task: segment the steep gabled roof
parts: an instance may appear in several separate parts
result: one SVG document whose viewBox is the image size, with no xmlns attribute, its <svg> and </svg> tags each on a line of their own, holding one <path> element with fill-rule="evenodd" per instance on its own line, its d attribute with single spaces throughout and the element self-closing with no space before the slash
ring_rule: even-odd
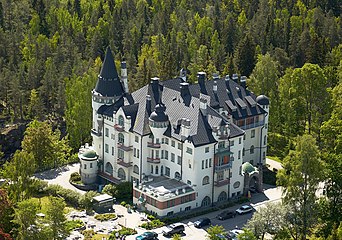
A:
<svg viewBox="0 0 342 240">
<path fill-rule="evenodd" d="M 119 79 L 114 60 L 110 47 L 108 45 L 106 52 L 104 60 L 102 66 L 95 89 L 96 92 L 101 94 L 102 96 L 113 97 L 118 96 L 116 97 L 122 96 L 124 92 L 123 87 Z"/>
</svg>

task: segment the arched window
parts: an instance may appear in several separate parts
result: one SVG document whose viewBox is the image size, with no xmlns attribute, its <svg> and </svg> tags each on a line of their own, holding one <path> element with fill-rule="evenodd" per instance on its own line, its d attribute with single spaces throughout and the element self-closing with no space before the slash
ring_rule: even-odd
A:
<svg viewBox="0 0 342 240">
<path fill-rule="evenodd" d="M 175 179 L 181 179 L 181 176 L 179 172 L 175 172 Z"/>
<path fill-rule="evenodd" d="M 120 126 L 124 126 L 124 119 L 122 115 L 119 115 L 118 119 L 118 123 Z"/>
<path fill-rule="evenodd" d="M 159 170 L 159 167 L 157 165 L 155 168 L 155 174 L 158 174 Z"/>
<path fill-rule="evenodd" d="M 202 181 L 202 185 L 205 185 L 209 184 L 209 177 L 207 176 L 205 176 Z"/>
<path fill-rule="evenodd" d="M 228 200 L 227 199 L 227 193 L 224 191 L 223 191 L 219 194 L 218 199 L 217 201 L 220 202 Z"/>
<path fill-rule="evenodd" d="M 202 207 L 209 206 L 211 204 L 211 200 L 210 197 L 206 196 L 202 201 L 201 205 Z"/>
<path fill-rule="evenodd" d="M 250 154 L 254 154 L 254 146 L 253 144 L 250 148 Z"/>
<path fill-rule="evenodd" d="M 119 133 L 118 136 L 118 142 L 122 144 L 124 144 L 124 135 L 121 133 Z"/>
<path fill-rule="evenodd" d="M 122 180 L 126 180 L 126 176 L 125 171 L 121 168 L 119 168 L 118 171 L 118 178 Z"/>
<path fill-rule="evenodd" d="M 134 173 L 139 174 L 139 167 L 136 165 L 134 165 L 133 170 Z"/>
<path fill-rule="evenodd" d="M 105 172 L 111 175 L 113 174 L 113 168 L 111 163 L 107 162 L 105 166 Z"/>
</svg>

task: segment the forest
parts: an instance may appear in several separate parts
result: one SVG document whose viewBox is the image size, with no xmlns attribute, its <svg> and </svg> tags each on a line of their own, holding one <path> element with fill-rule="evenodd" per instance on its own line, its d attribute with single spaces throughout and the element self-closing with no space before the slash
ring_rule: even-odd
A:
<svg viewBox="0 0 342 240">
<path fill-rule="evenodd" d="M 78 159 L 74 154 L 82 144 L 91 141 L 90 132 L 92 118 L 91 91 L 95 85 L 106 47 L 110 46 L 114 54 L 118 70 L 122 60 L 127 62 L 129 89 L 133 91 L 147 84 L 151 77 L 157 76 L 162 80 L 178 77 L 181 68 L 187 69 L 189 82 L 196 82 L 197 71 L 206 71 L 209 81 L 215 72 L 222 76 L 236 74 L 247 76 L 247 87 L 257 95 L 264 94 L 271 99 L 268 142 L 268 155 L 280 159 L 289 171 L 296 169 L 290 163 L 302 158 L 301 151 L 306 148 L 311 149 L 314 154 L 308 159 L 317 158 L 324 174 L 316 178 L 327 182 L 327 200 L 316 210 L 324 213 L 318 223 L 306 222 L 305 234 L 310 232 L 319 237 L 335 239 L 341 221 L 342 143 L 342 5 L 340 0 L 101 0 L 0 0 L 0 125 L 22 123 L 29 125 L 20 149 L 30 153 L 29 157 L 17 153 L 6 160 L 15 162 L 16 158 L 34 158 L 36 168 L 31 171 L 49 169 Z M 286 180 L 285 173 L 279 173 L 278 184 L 288 186 L 292 183 Z M 28 198 L 20 195 L 14 202 Z M 317 171 L 307 173 L 316 177 Z"/>
</svg>

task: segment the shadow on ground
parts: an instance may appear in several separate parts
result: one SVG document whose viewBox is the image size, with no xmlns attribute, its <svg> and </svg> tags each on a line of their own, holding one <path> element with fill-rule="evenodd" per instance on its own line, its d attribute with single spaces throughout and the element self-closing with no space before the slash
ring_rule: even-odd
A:
<svg viewBox="0 0 342 240">
<path fill-rule="evenodd" d="M 44 172 L 36 173 L 35 176 L 36 177 L 42 180 L 51 180 L 56 178 L 64 172 L 68 171 L 69 169 L 69 167 L 67 166 L 63 166 L 58 168 L 45 171 Z"/>
</svg>

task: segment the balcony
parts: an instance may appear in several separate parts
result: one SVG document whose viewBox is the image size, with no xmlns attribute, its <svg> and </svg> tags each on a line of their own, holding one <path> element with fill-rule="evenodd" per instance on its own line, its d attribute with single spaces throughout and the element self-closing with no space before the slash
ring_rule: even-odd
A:
<svg viewBox="0 0 342 240">
<path fill-rule="evenodd" d="M 97 131 L 96 129 L 91 129 L 91 134 L 95 136 L 100 137 L 102 136 L 102 133 Z"/>
<path fill-rule="evenodd" d="M 222 148 L 217 148 L 216 153 L 227 153 L 232 154 L 232 152 L 230 152 L 230 147 L 224 148 L 226 147 L 220 147 Z"/>
<path fill-rule="evenodd" d="M 127 168 L 132 166 L 132 162 L 125 162 L 123 159 L 119 158 L 117 160 L 117 164 Z"/>
<path fill-rule="evenodd" d="M 160 148 L 161 146 L 161 144 L 159 143 L 148 142 L 147 145 L 148 147 L 153 148 Z"/>
<path fill-rule="evenodd" d="M 115 124 L 114 127 L 118 132 L 123 132 L 125 130 L 124 126 L 118 125 L 120 124 Z"/>
<path fill-rule="evenodd" d="M 105 172 L 99 171 L 98 174 L 99 176 L 116 184 L 118 184 L 122 182 L 122 180 L 116 178 L 109 174 Z"/>
<path fill-rule="evenodd" d="M 238 126 L 242 129 L 245 130 L 258 127 L 261 126 L 265 125 L 264 124 L 264 121 L 258 121 L 260 122 L 254 122 L 256 123 L 247 124 L 242 126 Z"/>
<path fill-rule="evenodd" d="M 215 166 L 215 171 L 222 171 L 223 170 L 232 168 L 232 160 L 226 164 L 218 165 L 220 166 Z"/>
<path fill-rule="evenodd" d="M 120 143 L 118 143 L 117 146 L 118 148 L 123 150 L 124 151 L 129 152 L 127 151 L 132 151 L 133 147 L 132 149 L 132 146 L 125 146 L 124 144 Z"/>
<path fill-rule="evenodd" d="M 155 158 L 147 157 L 147 162 L 152 163 L 160 163 L 160 158 Z"/>
<path fill-rule="evenodd" d="M 216 187 L 220 187 L 226 185 L 230 183 L 230 180 L 228 179 L 223 180 L 215 181 L 214 184 Z"/>
</svg>

